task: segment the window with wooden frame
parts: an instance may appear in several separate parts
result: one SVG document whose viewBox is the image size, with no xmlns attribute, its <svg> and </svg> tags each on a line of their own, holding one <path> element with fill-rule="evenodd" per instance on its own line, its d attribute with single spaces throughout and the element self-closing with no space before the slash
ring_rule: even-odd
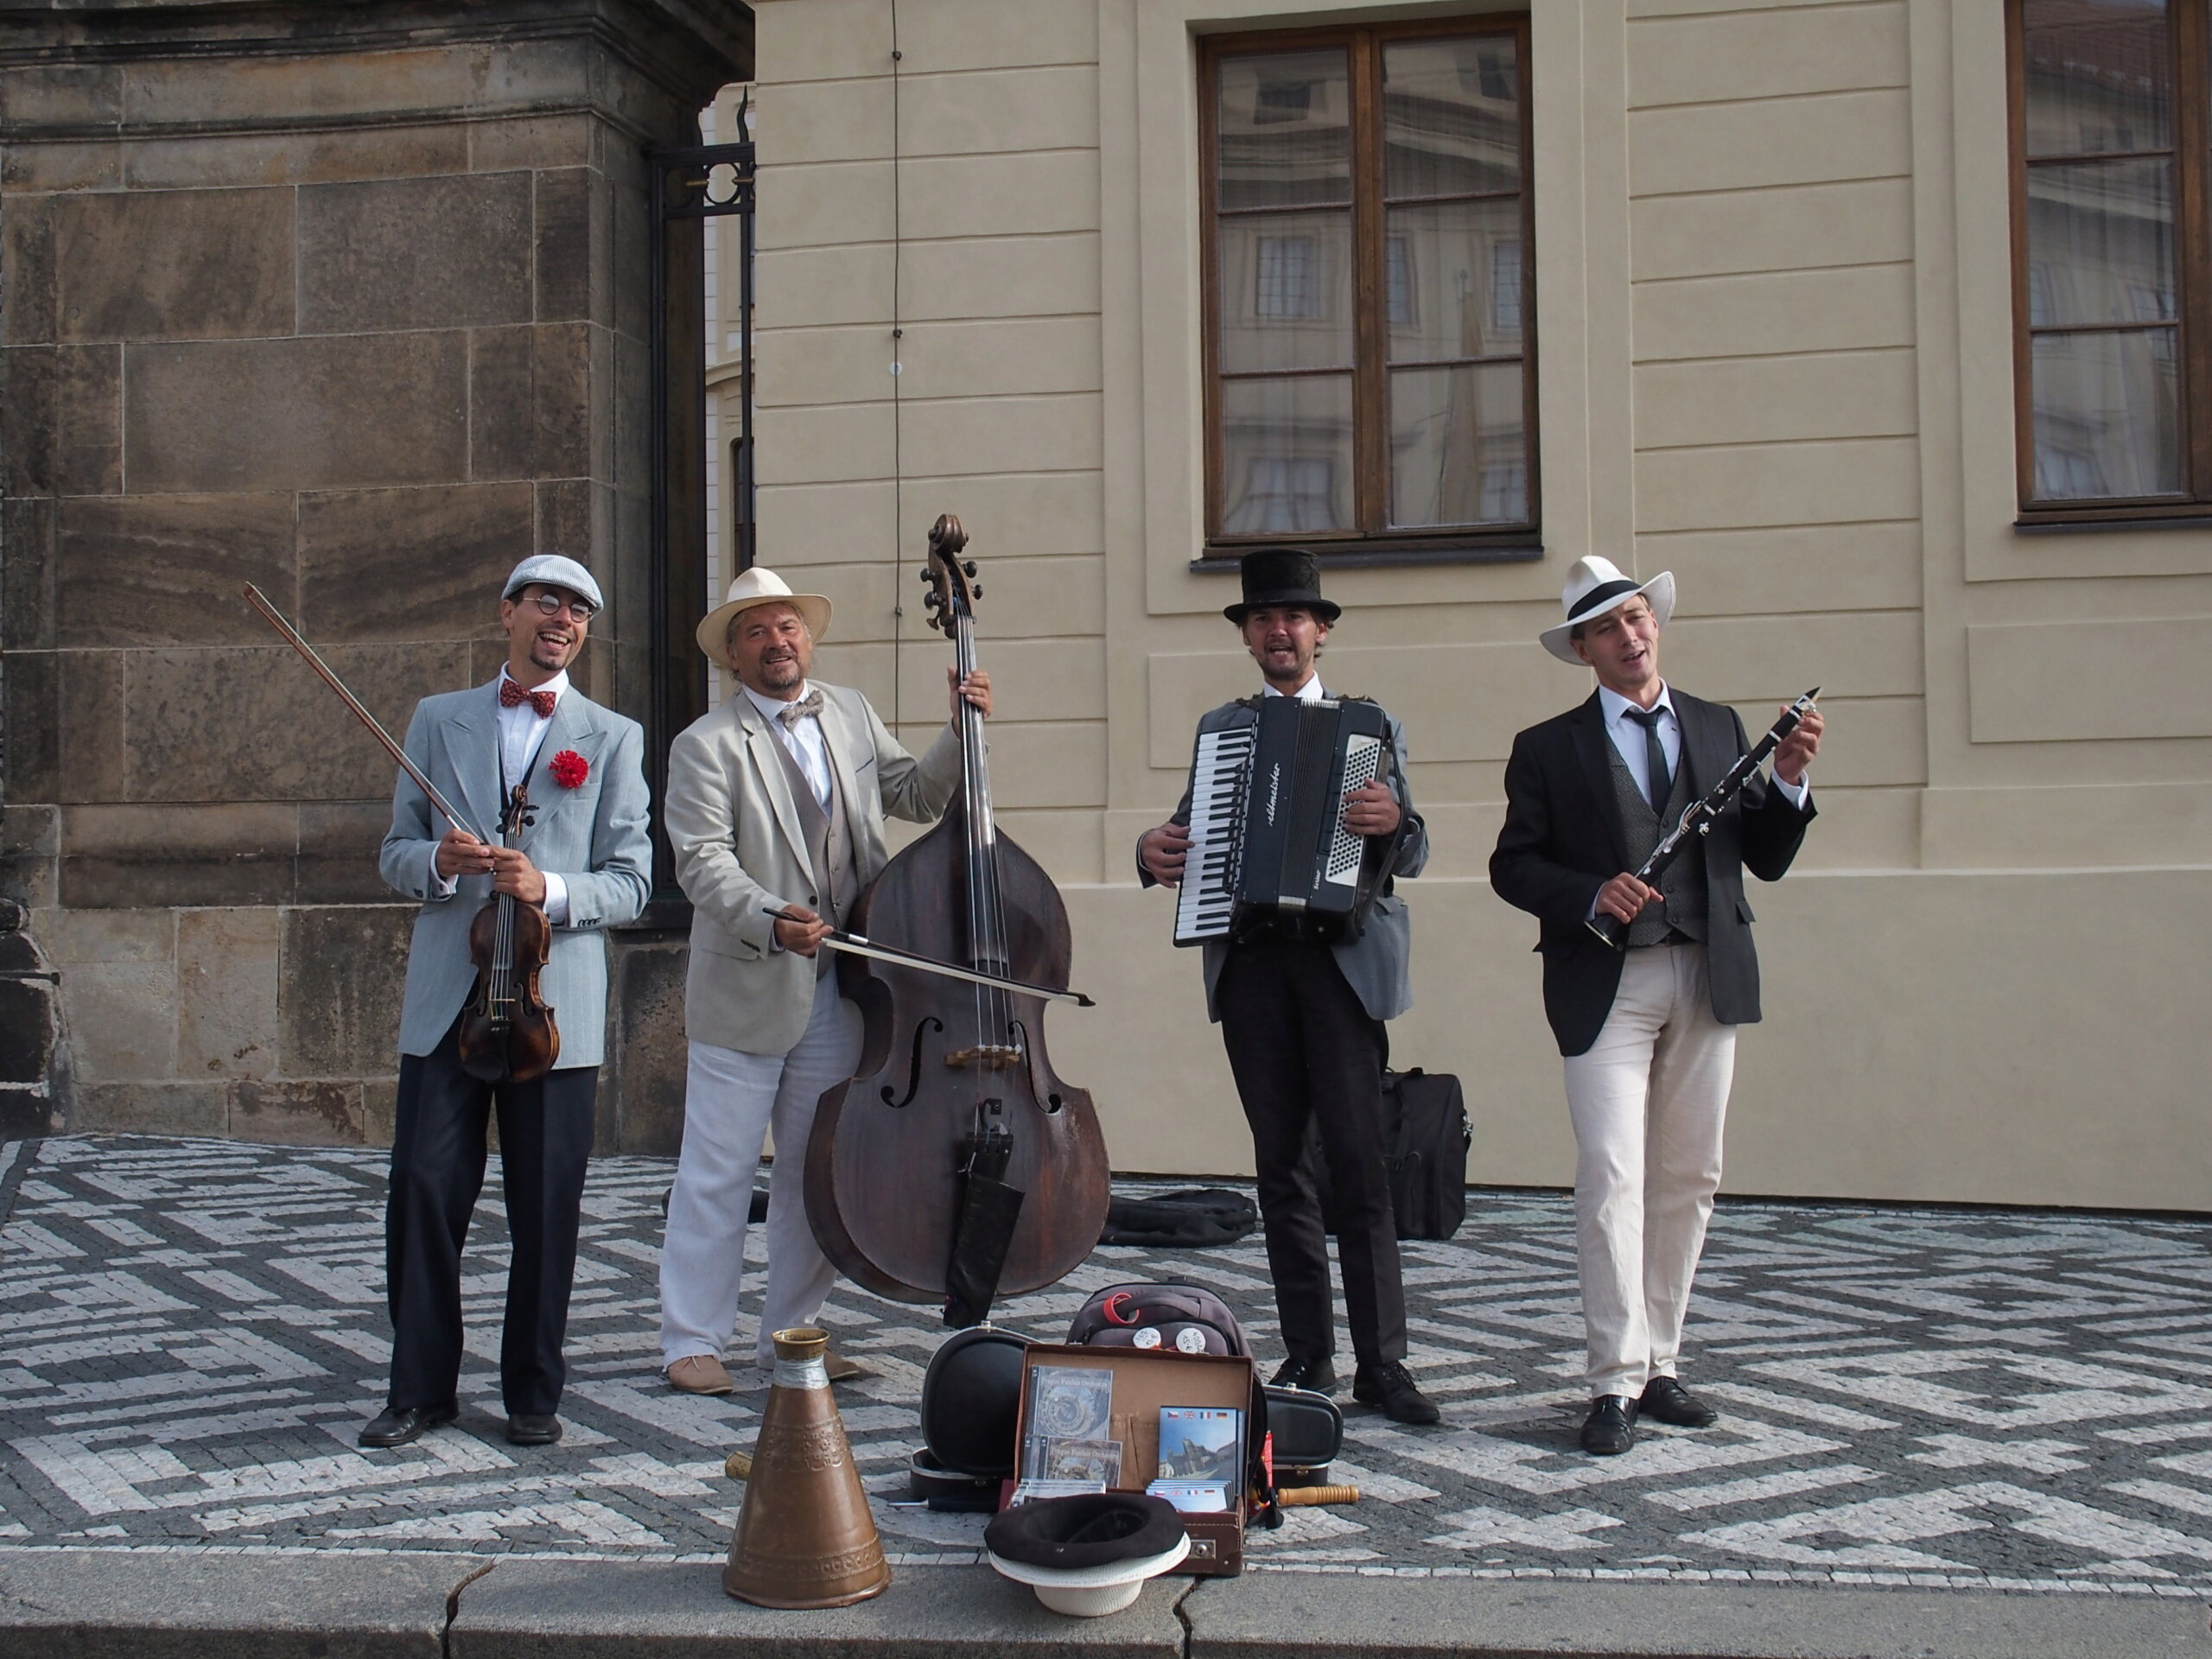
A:
<svg viewBox="0 0 2212 1659">
<path fill-rule="evenodd" d="M 2020 526 L 2203 518 L 2212 512 L 2212 246 L 2208 246 L 2208 0 L 2008 0 L 2012 111 L 2015 354 Z"/>
<path fill-rule="evenodd" d="M 1208 536 L 1201 568 L 1271 543 L 1295 542 L 1336 563 L 1539 556 L 1532 200 L 1529 183 L 1528 21 L 1487 16 L 1449 22 L 1215 37 L 1204 45 L 1201 64 Z"/>
</svg>

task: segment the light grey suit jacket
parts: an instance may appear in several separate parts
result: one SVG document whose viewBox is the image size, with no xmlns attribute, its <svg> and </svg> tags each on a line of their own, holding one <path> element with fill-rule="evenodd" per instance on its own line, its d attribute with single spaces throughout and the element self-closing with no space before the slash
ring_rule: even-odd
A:
<svg viewBox="0 0 2212 1659">
<path fill-rule="evenodd" d="M 644 734 L 638 723 L 591 702 L 572 686 L 560 698 L 526 784 L 536 821 L 518 842 L 537 868 L 563 876 L 568 890 L 569 918 L 556 928 L 539 987 L 560 1030 L 558 1070 L 601 1065 L 604 1056 L 607 972 L 602 928 L 634 919 L 645 906 L 651 887 L 648 792 L 640 770 Z M 395 785 L 392 825 L 383 843 L 379 868 L 390 887 L 423 902 L 412 934 L 400 1034 L 402 1054 L 429 1055 L 454 1023 L 475 980 L 468 947 L 469 924 L 493 892 L 489 875 L 462 875 L 452 897 L 440 897 L 430 877 L 433 849 L 447 827 L 416 785 L 403 772 Z M 497 679 L 482 687 L 424 698 L 416 708 L 403 747 L 435 786 L 486 835 L 494 835 L 501 805 Z M 577 753 L 590 768 L 583 783 L 571 791 L 553 781 L 547 768 L 563 750 Z"/>
<path fill-rule="evenodd" d="M 1371 1018 L 1386 1021 L 1410 1009 L 1410 917 L 1404 898 L 1388 893 L 1377 895 L 1360 937 L 1332 946 L 1339 968 Z M 1393 757 L 1390 782 L 1406 821 L 1391 875 L 1416 877 L 1425 864 L 1429 848 L 1425 824 L 1413 806 L 1407 775 L 1407 753 L 1401 723 L 1386 714 Z M 1257 712 L 1243 702 L 1231 702 L 1202 715 L 1198 729 L 1200 734 L 1256 725 Z M 1208 939 L 1201 948 L 1210 1019 L 1219 1021 L 1216 992 L 1229 947 L 1225 939 Z M 1188 825 L 1192 805 L 1192 789 L 1188 783 L 1172 821 Z M 1138 857 L 1138 870 L 1141 886 L 1158 885 Z"/>
<path fill-rule="evenodd" d="M 685 1005 L 688 1039 L 750 1053 L 783 1055 L 797 1044 L 810 1016 L 817 976 L 813 959 L 771 949 L 774 923 L 766 912 L 793 903 L 818 907 L 807 843 L 775 735 L 766 719 L 741 690 L 685 729 L 671 746 L 664 812 L 678 881 L 694 906 Z M 944 811 L 962 779 L 961 741 L 950 722 L 919 760 L 897 742 L 859 691 L 813 681 L 825 700 L 820 718 L 832 767 L 845 800 L 860 880 L 865 887 L 887 863 L 885 815 L 931 823 Z"/>
</svg>

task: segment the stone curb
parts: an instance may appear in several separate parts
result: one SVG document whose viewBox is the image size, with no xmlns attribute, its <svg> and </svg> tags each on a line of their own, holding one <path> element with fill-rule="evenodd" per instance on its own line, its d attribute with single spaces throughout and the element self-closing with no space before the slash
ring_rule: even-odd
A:
<svg viewBox="0 0 2212 1659">
<path fill-rule="evenodd" d="M 1127 1613 L 1096 1622 L 1063 1619 L 1043 1610 L 1026 1591 L 978 1567 L 900 1567 L 887 1594 L 854 1607 L 822 1612 L 772 1612 L 727 1599 L 715 1564 L 353 1553 L 290 1555 L 0 1548 L 0 1659 L 565 1659 L 618 1654 L 661 1659 L 735 1659 L 804 1653 L 817 1659 L 1026 1659 L 1071 1651 L 1091 1659 L 1357 1659 L 1453 1654 L 1501 1659 L 2212 1659 L 2206 1605 L 2190 1599 L 1705 1585 L 1421 1580 L 1253 1573 L 1237 1580 L 1160 1580 Z"/>
<path fill-rule="evenodd" d="M 157 1550 L 0 1548 L 0 1659 L 442 1659 L 450 1598 L 482 1560 L 463 1555 L 340 1554 L 269 1555 Z"/>
</svg>

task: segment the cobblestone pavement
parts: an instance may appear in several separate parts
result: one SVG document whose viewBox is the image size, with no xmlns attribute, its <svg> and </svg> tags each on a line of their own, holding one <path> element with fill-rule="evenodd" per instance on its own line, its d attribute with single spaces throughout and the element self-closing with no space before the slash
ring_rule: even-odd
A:
<svg viewBox="0 0 2212 1659">
<path fill-rule="evenodd" d="M 1347 1402 L 1348 1446 L 1336 1473 L 1366 1493 L 1357 1507 L 1296 1511 L 1282 1530 L 1252 1535 L 1253 1565 L 1290 1571 L 1758 1580 L 2212 1596 L 2212 1230 L 2191 1221 L 1734 1204 L 1718 1214 L 1693 1314 L 1685 1376 L 1726 1413 L 1713 1431 L 1648 1430 L 1632 1454 L 1600 1461 L 1577 1451 L 1580 1328 L 1564 1198 L 1477 1193 L 1458 1240 L 1406 1247 L 1414 1370 L 1446 1408 L 1441 1429 L 1408 1431 Z M 0 1546 L 449 1551 L 607 1558 L 715 1558 L 726 1548 L 740 1492 L 720 1475 L 723 1453 L 750 1440 L 765 1388 L 714 1401 L 674 1395 L 656 1374 L 654 1270 L 668 1161 L 613 1158 L 593 1166 L 572 1324 L 564 1443 L 521 1451 L 501 1438 L 495 1364 L 505 1247 L 495 1175 L 470 1245 L 462 1421 L 396 1452 L 362 1452 L 353 1434 L 380 1404 L 388 1349 L 380 1272 L 384 1154 L 104 1136 L 0 1145 Z M 893 1558 L 911 1564 L 974 1560 L 982 1520 L 899 1506 L 923 1367 L 942 1334 L 927 1312 L 839 1287 L 825 1321 L 874 1375 L 839 1395 Z M 1264 1257 L 1247 1246 L 1178 1255 L 1103 1248 L 1063 1286 L 1001 1306 L 1000 1323 L 1051 1341 L 1089 1290 L 1121 1279 L 1192 1279 L 1220 1289 L 1274 1359 Z"/>
</svg>

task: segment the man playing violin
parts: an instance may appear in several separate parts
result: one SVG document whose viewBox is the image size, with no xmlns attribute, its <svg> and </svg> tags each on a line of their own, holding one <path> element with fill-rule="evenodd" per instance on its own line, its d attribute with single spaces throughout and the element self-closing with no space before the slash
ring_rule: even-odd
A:
<svg viewBox="0 0 2212 1659">
<path fill-rule="evenodd" d="M 1271 1380 L 1277 1385 L 1334 1391 L 1334 1337 L 1325 1230 L 1306 1156 L 1309 1122 L 1316 1125 L 1340 1215 L 1339 1259 L 1355 1357 L 1354 1398 L 1405 1424 L 1435 1424 L 1440 1415 L 1402 1363 L 1408 1350 L 1401 1266 L 1383 1140 L 1384 1022 L 1409 1007 L 1409 925 L 1403 901 L 1384 891 L 1358 938 L 1329 944 L 1300 936 L 1294 918 L 1264 921 L 1205 944 L 1203 966 L 1211 1017 L 1219 1024 L 1253 1140 L 1260 1206 L 1287 1358 Z M 1263 696 L 1324 697 L 1315 661 L 1341 610 L 1320 595 L 1318 562 L 1303 550 L 1268 550 L 1244 556 L 1242 602 L 1224 608 L 1262 671 Z M 1345 826 L 1359 836 L 1399 838 L 1391 875 L 1416 876 L 1427 861 L 1427 830 L 1409 800 L 1402 730 L 1391 718 L 1389 781 L 1374 781 L 1346 796 Z M 1136 851 L 1142 885 L 1180 885 L 1190 844 L 1191 790 L 1172 818 L 1141 837 Z M 1249 705 L 1231 702 L 1202 717 L 1201 733 L 1257 722 Z"/>
<path fill-rule="evenodd" d="M 903 749 L 860 691 L 810 680 L 812 653 L 831 623 L 828 598 L 793 592 L 776 573 L 757 567 L 741 575 L 696 632 L 701 650 L 739 682 L 732 696 L 681 734 L 671 747 L 664 813 L 678 880 L 694 906 L 685 1003 L 688 1065 L 683 1144 L 662 1248 L 660 1342 L 664 1376 L 682 1393 L 728 1394 L 734 1386 L 722 1357 L 736 1325 L 752 1190 L 769 1129 L 776 1144 L 766 1224 L 769 1265 L 754 1351 L 760 1365 L 772 1365 L 773 1332 L 816 1321 L 836 1274 L 817 1243 L 804 1205 L 803 1164 L 820 1095 L 853 1075 L 861 1054 L 862 1016 L 840 993 L 824 939 L 887 862 L 885 816 L 930 823 L 944 811 L 963 777 L 957 726 L 950 724 L 919 760 Z M 977 670 L 952 695 L 990 715 L 988 675 Z M 833 1351 L 828 1363 L 832 1380 L 857 1376 L 859 1367 Z"/>
<path fill-rule="evenodd" d="M 422 903 L 410 945 L 400 1035 L 401 1058 L 387 1213 L 387 1294 L 395 1334 L 387 1408 L 360 1432 L 363 1446 L 395 1447 L 454 1420 L 462 1340 L 461 1251 L 486 1170 L 487 1117 L 496 1109 L 512 1249 L 500 1362 L 507 1439 L 517 1445 L 550 1444 L 562 1436 L 556 1413 L 565 1376 L 563 1346 L 606 1021 L 607 968 L 602 929 L 635 918 L 649 894 L 651 859 L 640 726 L 591 702 L 569 681 L 602 598 L 591 572 L 569 557 L 538 554 L 518 563 L 504 586 L 498 615 L 509 657 L 487 685 L 423 699 L 409 723 L 404 751 L 443 796 L 490 835 L 514 785 L 524 785 L 532 820 L 498 846 L 450 823 L 442 835 L 423 789 L 402 774 L 379 865 L 388 885 Z M 470 923 L 496 893 L 543 909 L 552 942 L 538 988 L 557 1020 L 560 1043 L 553 1067 L 533 1082 L 488 1082 L 464 1069 L 458 1044 L 462 1014 L 482 965 L 471 959 Z"/>
</svg>

